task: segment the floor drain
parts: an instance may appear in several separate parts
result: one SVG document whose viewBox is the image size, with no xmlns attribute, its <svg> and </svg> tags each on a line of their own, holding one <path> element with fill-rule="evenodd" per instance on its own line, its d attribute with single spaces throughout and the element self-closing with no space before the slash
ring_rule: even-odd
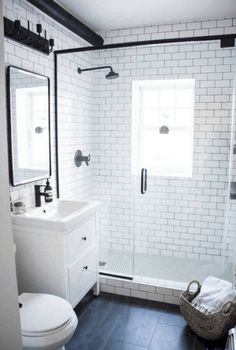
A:
<svg viewBox="0 0 236 350">
<path fill-rule="evenodd" d="M 99 265 L 100 267 L 104 267 L 107 263 L 108 262 L 100 261 L 99 260 Z"/>
</svg>

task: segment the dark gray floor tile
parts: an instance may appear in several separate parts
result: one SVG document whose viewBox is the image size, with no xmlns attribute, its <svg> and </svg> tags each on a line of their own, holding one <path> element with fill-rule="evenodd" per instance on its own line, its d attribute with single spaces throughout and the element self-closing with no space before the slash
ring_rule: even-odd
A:
<svg viewBox="0 0 236 350">
<path fill-rule="evenodd" d="M 124 312 L 121 317 L 119 321 L 112 334 L 112 339 L 125 341 L 126 342 L 145 347 L 148 347 L 150 343 L 155 330 L 155 328 L 159 319 L 159 312 L 144 308 L 139 306 L 129 305 Z"/>
<path fill-rule="evenodd" d="M 144 307 L 148 307 L 148 300 L 138 298 L 130 297 L 129 298 L 129 305 Z"/>
<path fill-rule="evenodd" d="M 75 309 L 79 319 L 78 327 L 72 339 L 66 346 L 66 350 L 161 350 L 223 350 L 226 338 L 215 342 L 207 342 L 195 336 L 188 327 L 184 327 L 185 323 L 179 311 L 179 307 L 154 302 L 154 303 L 126 297 L 103 293 L 98 297 L 94 297 L 90 292 Z M 151 343 L 150 347 L 147 346 Z"/>
<path fill-rule="evenodd" d="M 118 321 L 127 304 L 125 301 L 121 302 L 120 300 L 109 298 L 97 297 L 89 306 L 86 312 L 80 317 L 79 321 L 78 326 L 72 339 L 67 345 L 66 350 L 101 350 L 105 345 L 107 341 Z"/>
<path fill-rule="evenodd" d="M 181 314 L 180 307 L 177 305 L 172 304 L 162 303 L 162 308 L 167 311 L 175 313 L 177 313 Z"/>
<path fill-rule="evenodd" d="M 98 297 L 90 304 L 89 308 L 97 309 L 105 307 L 103 306 L 105 305 L 120 305 L 121 307 L 128 304 L 130 298 L 106 293 L 103 293 Z"/>
<path fill-rule="evenodd" d="M 104 349 L 102 350 L 146 350 L 149 348 L 142 347 L 125 342 L 117 340 L 110 340 L 106 345 Z"/>
<path fill-rule="evenodd" d="M 184 319 L 181 314 L 177 313 L 173 313 L 169 311 L 163 311 L 160 316 L 160 321 L 158 322 L 165 324 L 176 326 L 182 326 L 182 327 L 186 325 L 186 323 Z"/>
<path fill-rule="evenodd" d="M 158 323 L 157 327 L 150 346 L 148 350 L 193 350 L 196 342 L 196 338 L 190 331 L 187 327 L 182 327 L 165 324 Z"/>
<path fill-rule="evenodd" d="M 86 312 L 93 302 L 96 302 L 96 298 L 91 291 L 91 292 L 88 293 L 75 308 L 74 310 L 78 318 L 78 319 Z"/>
<path fill-rule="evenodd" d="M 68 350 L 102 350 L 104 347 L 104 341 L 101 339 L 94 338 L 89 340 L 88 342 L 82 341 L 81 341 L 78 339 L 73 338 L 66 346 L 65 349 Z"/>
</svg>

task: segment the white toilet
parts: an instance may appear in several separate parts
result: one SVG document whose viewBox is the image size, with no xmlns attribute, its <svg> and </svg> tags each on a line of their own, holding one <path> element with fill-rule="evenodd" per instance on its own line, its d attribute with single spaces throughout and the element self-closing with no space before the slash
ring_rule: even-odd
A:
<svg viewBox="0 0 236 350">
<path fill-rule="evenodd" d="M 22 293 L 19 297 L 22 338 L 23 350 L 63 350 L 65 349 L 64 345 L 70 340 L 77 326 L 78 322 L 77 317 L 71 305 L 65 300 L 57 296 L 48 294 L 28 293 Z"/>
</svg>

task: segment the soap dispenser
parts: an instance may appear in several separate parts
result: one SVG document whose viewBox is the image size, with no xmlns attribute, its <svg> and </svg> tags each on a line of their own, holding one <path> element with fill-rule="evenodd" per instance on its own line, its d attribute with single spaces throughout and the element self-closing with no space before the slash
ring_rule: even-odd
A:
<svg viewBox="0 0 236 350">
<path fill-rule="evenodd" d="M 44 189 L 45 197 L 45 202 L 48 203 L 53 201 L 53 190 L 50 184 L 49 179 L 47 179 L 46 185 Z"/>
</svg>

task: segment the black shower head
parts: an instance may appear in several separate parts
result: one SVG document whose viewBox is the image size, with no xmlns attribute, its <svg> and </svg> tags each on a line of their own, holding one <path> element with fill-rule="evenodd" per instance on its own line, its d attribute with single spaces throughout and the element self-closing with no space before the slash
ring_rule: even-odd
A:
<svg viewBox="0 0 236 350">
<path fill-rule="evenodd" d="M 119 77 L 119 74 L 113 71 L 112 67 L 111 70 L 106 76 L 106 79 L 115 79 Z"/>
<path fill-rule="evenodd" d="M 96 67 L 88 68 L 84 69 L 78 68 L 78 70 L 77 70 L 80 75 L 83 71 L 86 71 L 99 70 L 104 69 L 110 69 L 110 72 L 106 75 L 106 79 L 114 79 L 119 77 L 119 74 L 115 72 L 114 71 L 112 67 L 110 66 L 102 66 L 100 67 Z"/>
</svg>

